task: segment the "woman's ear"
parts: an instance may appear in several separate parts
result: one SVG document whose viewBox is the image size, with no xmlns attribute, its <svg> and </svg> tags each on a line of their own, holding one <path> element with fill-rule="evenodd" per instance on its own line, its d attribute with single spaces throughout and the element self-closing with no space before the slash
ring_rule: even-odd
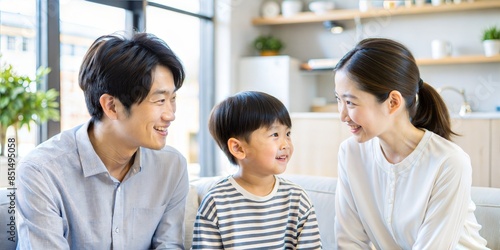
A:
<svg viewBox="0 0 500 250">
<path fill-rule="evenodd" d="M 243 143 L 239 140 L 235 138 L 230 138 L 227 142 L 228 148 L 230 152 L 236 159 L 241 160 L 245 158 L 246 156 L 245 149 L 244 151 Z"/>
<path fill-rule="evenodd" d="M 394 90 L 389 93 L 388 101 L 389 101 L 388 105 L 389 109 L 389 113 L 391 114 L 397 111 L 403 104 L 403 98 L 400 92 L 395 90 Z"/>
<path fill-rule="evenodd" d="M 116 120 L 118 117 L 116 105 L 116 98 L 108 94 L 103 94 L 99 99 L 100 104 L 103 110 L 105 116 L 112 120 Z"/>
</svg>

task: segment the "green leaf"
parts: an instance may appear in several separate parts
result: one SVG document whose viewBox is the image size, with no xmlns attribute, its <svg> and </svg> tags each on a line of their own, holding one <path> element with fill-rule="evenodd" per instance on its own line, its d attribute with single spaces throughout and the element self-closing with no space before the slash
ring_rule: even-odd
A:
<svg viewBox="0 0 500 250">
<path fill-rule="evenodd" d="M 483 41 L 488 40 L 496 40 L 500 39 L 500 29 L 495 26 L 491 26 L 483 31 L 483 35 L 482 39 Z"/>
<path fill-rule="evenodd" d="M 11 64 L 3 63 L 0 67 L 0 106 L 2 109 L 0 113 L 0 126 L 7 127 L 14 125 L 18 128 L 25 126 L 30 127 L 30 124 L 42 122 L 49 120 L 60 120 L 59 104 L 58 100 L 59 94 L 58 90 L 52 89 L 45 91 L 35 91 L 34 86 L 45 80 L 44 76 L 50 73 L 51 69 L 43 67 L 38 68 L 34 78 L 26 75 L 17 74 Z"/>
<path fill-rule="evenodd" d="M 6 106 L 10 103 L 9 102 L 10 99 L 6 97 L 1 97 L 0 100 L 0 108 L 2 108 L 2 109 L 6 107 L 8 107 Z"/>
<path fill-rule="evenodd" d="M 270 50 L 276 51 L 280 51 L 284 46 L 284 43 L 279 39 L 270 35 L 268 36 L 260 36 L 255 39 L 253 43 L 255 48 L 259 51 Z"/>
</svg>

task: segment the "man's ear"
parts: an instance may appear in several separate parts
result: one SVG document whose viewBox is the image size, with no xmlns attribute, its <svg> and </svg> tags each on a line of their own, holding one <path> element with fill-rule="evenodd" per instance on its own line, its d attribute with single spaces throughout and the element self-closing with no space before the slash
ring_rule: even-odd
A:
<svg viewBox="0 0 500 250">
<path fill-rule="evenodd" d="M 397 111 L 403 104 L 403 98 L 400 92 L 395 90 L 394 90 L 389 93 L 389 96 L 387 100 L 388 102 L 389 113 L 391 114 Z"/>
<path fill-rule="evenodd" d="M 116 120 L 118 117 L 118 115 L 116 105 L 116 98 L 108 94 L 103 94 L 99 99 L 100 104 L 103 110 L 105 116 L 112 120 Z"/>
<path fill-rule="evenodd" d="M 245 158 L 246 156 L 246 154 L 243 145 L 241 141 L 235 138 L 230 138 L 227 142 L 228 148 L 230 152 L 236 159 L 241 160 Z"/>
</svg>

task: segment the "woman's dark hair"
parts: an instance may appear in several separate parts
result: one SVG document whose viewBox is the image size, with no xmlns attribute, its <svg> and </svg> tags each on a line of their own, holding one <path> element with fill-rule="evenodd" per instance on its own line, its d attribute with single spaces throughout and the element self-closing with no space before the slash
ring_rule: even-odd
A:
<svg viewBox="0 0 500 250">
<path fill-rule="evenodd" d="M 151 88 L 153 80 L 153 72 L 156 66 L 160 65 L 169 69 L 173 75 L 176 91 L 182 86 L 185 76 L 184 70 L 182 64 L 178 58 L 170 48 L 164 41 L 152 34 L 146 33 L 134 33 L 131 38 L 126 38 L 125 36 L 117 34 L 105 35 L 96 39 L 87 52 L 80 67 L 79 80 L 79 84 L 85 95 L 86 104 L 93 121 L 101 120 L 103 114 L 103 110 L 99 102 L 99 98 L 104 94 L 108 94 L 119 99 L 129 113 L 132 104 L 141 103 L 148 94 Z"/>
<path fill-rule="evenodd" d="M 289 113 L 283 103 L 273 96 L 266 93 L 254 91 L 244 91 L 236 94 L 222 101 L 212 109 L 209 120 L 209 131 L 219 146 L 226 155 L 232 164 L 237 165 L 236 159 L 230 152 L 227 143 L 230 138 L 244 139 L 246 142 L 250 142 L 250 136 L 253 131 L 263 127 L 270 127 L 276 121 L 290 128 L 291 128 L 291 121 Z"/>
<path fill-rule="evenodd" d="M 359 89 L 374 95 L 380 103 L 384 102 L 389 96 L 390 92 L 394 90 L 399 91 L 405 100 L 411 121 L 414 126 L 427 129 L 449 140 L 451 135 L 457 135 L 451 129 L 449 113 L 445 103 L 437 91 L 431 86 L 421 80 L 419 71 L 414 58 L 410 51 L 403 45 L 393 40 L 382 38 L 369 38 L 361 41 L 338 62 L 334 71 L 340 71 L 345 72 L 348 77 L 358 84 Z"/>
</svg>

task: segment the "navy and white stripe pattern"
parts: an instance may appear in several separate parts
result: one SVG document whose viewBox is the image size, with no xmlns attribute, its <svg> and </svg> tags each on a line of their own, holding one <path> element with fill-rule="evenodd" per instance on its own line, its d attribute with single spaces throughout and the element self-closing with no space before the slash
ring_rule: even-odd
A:
<svg viewBox="0 0 500 250">
<path fill-rule="evenodd" d="M 321 249 L 320 235 L 315 211 L 312 203 L 304 190 L 299 186 L 280 177 L 276 177 L 276 183 L 273 191 L 269 195 L 262 197 L 251 194 L 238 185 L 234 179 L 230 176 L 219 183 L 209 191 L 203 200 L 198 210 L 193 235 L 193 249 L 302 249 Z"/>
</svg>

